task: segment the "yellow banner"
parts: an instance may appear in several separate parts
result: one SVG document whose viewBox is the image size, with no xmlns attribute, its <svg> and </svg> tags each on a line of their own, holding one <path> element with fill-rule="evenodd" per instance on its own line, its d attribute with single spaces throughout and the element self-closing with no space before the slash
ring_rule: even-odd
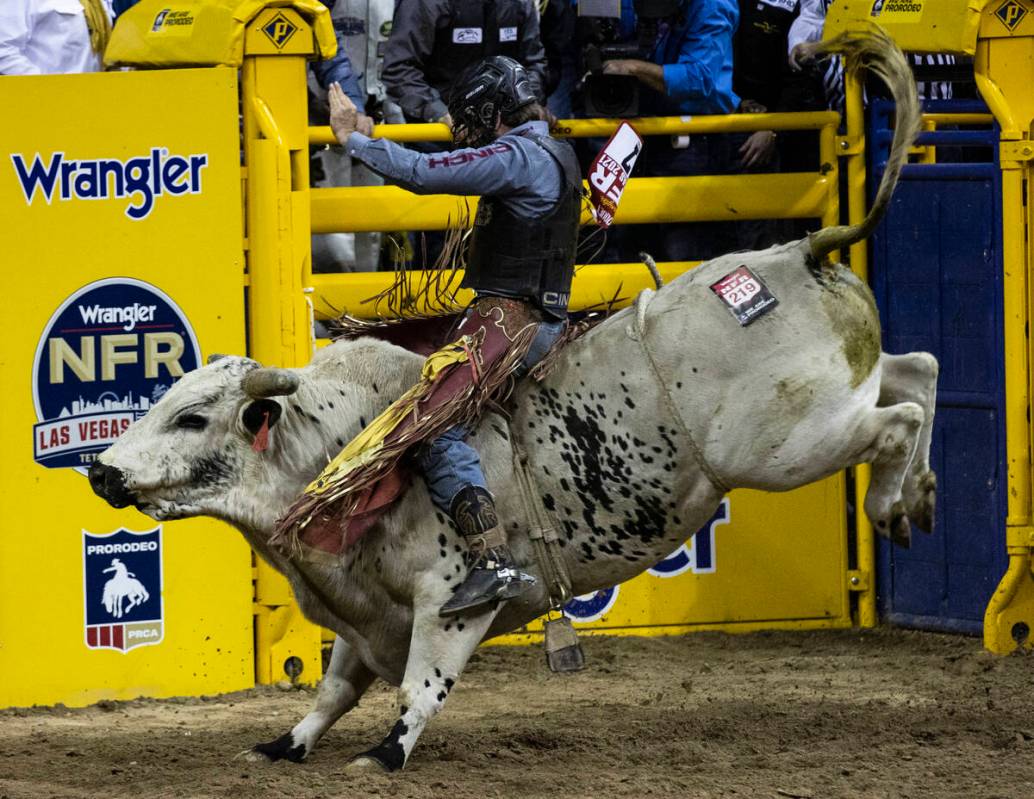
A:
<svg viewBox="0 0 1034 799">
<path fill-rule="evenodd" d="M 823 37 L 829 39 L 843 31 L 876 22 L 886 30 L 904 51 L 974 54 L 981 11 L 989 0 L 835 0 L 827 13 Z"/>
<path fill-rule="evenodd" d="M 246 26 L 261 15 L 260 23 L 273 51 L 282 53 L 289 44 L 291 52 L 314 53 L 320 58 L 329 58 L 337 51 L 336 38 L 327 8 L 318 0 L 176 0 L 142 0 L 119 17 L 105 54 L 105 63 L 109 65 L 162 66 L 240 66 L 243 62 Z"/>
<path fill-rule="evenodd" d="M 113 510 L 92 493 L 85 472 L 97 455 L 209 352 L 245 351 L 241 179 L 236 69 L 215 69 L 0 78 L 5 124 L 0 127 L 0 202 L 5 218 L 0 241 L 5 260 L 4 295 L 8 323 L 0 351 L 5 399 L 0 424 L 0 481 L 8 499 L 0 514 L 0 707 L 58 703 L 82 705 L 104 699 L 213 693 L 250 687 L 254 681 L 251 553 L 239 533 L 207 518 L 161 524 L 133 509 Z"/>
</svg>

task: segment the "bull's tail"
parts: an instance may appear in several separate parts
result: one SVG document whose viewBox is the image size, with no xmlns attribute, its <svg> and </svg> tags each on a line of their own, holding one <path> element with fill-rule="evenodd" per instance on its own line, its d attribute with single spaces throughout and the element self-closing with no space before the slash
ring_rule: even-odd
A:
<svg viewBox="0 0 1034 799">
<path fill-rule="evenodd" d="M 876 196 L 866 217 L 859 225 L 826 227 L 810 235 L 809 240 L 812 255 L 819 261 L 832 251 L 852 244 L 869 236 L 881 219 L 888 205 L 902 167 L 906 163 L 908 151 L 920 127 L 919 103 L 913 74 L 902 52 L 890 37 L 879 26 L 873 25 L 866 30 L 846 32 L 821 45 L 817 53 L 841 53 L 846 60 L 845 69 L 852 72 L 862 66 L 875 74 L 888 86 L 896 105 L 895 128 L 889 156 Z"/>
</svg>

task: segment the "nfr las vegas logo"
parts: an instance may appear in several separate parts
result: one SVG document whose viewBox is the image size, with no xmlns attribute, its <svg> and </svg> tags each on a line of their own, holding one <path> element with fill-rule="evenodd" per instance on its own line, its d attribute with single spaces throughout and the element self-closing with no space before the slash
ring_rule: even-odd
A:
<svg viewBox="0 0 1034 799">
<path fill-rule="evenodd" d="M 109 278 L 86 285 L 66 300 L 50 318 L 37 347 L 33 369 L 34 401 L 38 422 L 33 429 L 35 462 L 50 468 L 72 467 L 84 471 L 132 422 L 143 416 L 179 376 L 199 366 L 200 355 L 196 337 L 181 310 L 168 296 L 150 284 L 130 278 Z"/>
</svg>

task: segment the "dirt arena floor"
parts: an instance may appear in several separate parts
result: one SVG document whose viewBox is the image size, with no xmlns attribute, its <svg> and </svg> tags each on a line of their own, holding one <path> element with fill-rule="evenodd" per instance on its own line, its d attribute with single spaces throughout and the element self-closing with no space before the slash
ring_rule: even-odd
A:
<svg viewBox="0 0 1034 799">
<path fill-rule="evenodd" d="M 899 631 L 848 631 L 641 639 L 585 639 L 588 669 L 575 676 L 551 676 L 538 648 L 487 648 L 480 650 L 441 714 L 426 731 L 406 770 L 396 775 L 345 772 L 349 757 L 379 741 L 393 723 L 393 691 L 377 683 L 362 704 L 333 728 L 307 763 L 252 763 L 236 755 L 255 742 L 280 736 L 309 709 L 312 691 L 269 688 L 203 699 L 109 703 L 87 709 L 0 710 L 0 797 L 212 797 L 316 799 L 326 797 L 443 797 L 447 799 L 560 797 L 738 797 L 1027 799 L 1034 796 L 1034 657 L 995 658 L 982 652 L 977 639 Z"/>
</svg>

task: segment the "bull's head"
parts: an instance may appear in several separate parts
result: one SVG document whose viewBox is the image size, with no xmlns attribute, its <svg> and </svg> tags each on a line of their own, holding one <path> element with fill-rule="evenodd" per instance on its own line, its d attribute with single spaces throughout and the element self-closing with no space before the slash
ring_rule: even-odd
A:
<svg viewBox="0 0 1034 799">
<path fill-rule="evenodd" d="M 90 467 L 89 478 L 93 491 L 117 509 L 132 505 L 158 521 L 199 515 L 230 516 L 227 503 L 244 488 L 267 482 L 264 448 L 278 446 L 273 429 L 284 412 L 282 397 L 293 394 L 299 388 L 299 376 L 290 370 L 263 367 L 248 358 L 211 357 L 207 366 L 183 376 L 144 417 L 135 423 Z"/>
</svg>

